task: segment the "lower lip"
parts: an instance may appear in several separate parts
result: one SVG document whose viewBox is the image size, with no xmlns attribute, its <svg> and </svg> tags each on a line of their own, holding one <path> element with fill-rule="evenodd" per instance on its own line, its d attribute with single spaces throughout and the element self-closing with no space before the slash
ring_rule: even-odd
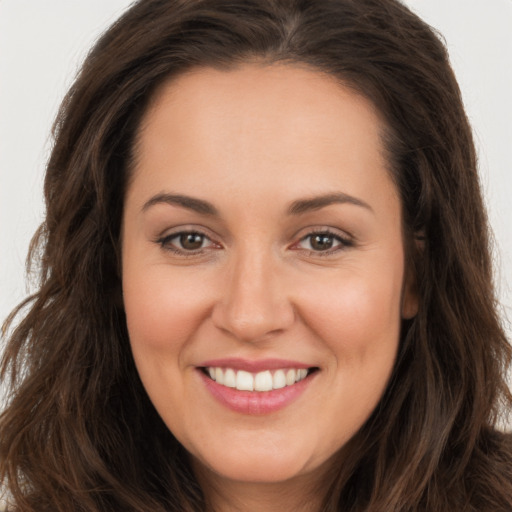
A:
<svg viewBox="0 0 512 512">
<path fill-rule="evenodd" d="M 230 409 L 236 412 L 249 415 L 260 415 L 269 414 L 283 409 L 299 398 L 310 384 L 317 372 L 309 375 L 302 380 L 290 386 L 275 390 L 261 392 L 255 391 L 242 391 L 221 385 L 207 376 L 200 370 L 198 370 L 201 377 L 206 387 L 216 400 Z"/>
</svg>

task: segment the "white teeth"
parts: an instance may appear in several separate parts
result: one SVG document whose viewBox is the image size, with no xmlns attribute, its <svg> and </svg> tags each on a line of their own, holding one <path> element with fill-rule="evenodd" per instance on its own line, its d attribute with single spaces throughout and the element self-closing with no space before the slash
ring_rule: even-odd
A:
<svg viewBox="0 0 512 512">
<path fill-rule="evenodd" d="M 241 390 L 253 391 L 254 387 L 254 378 L 252 374 L 248 372 L 241 370 L 237 372 L 236 381 L 236 389 Z"/>
<path fill-rule="evenodd" d="M 284 388 L 302 380 L 308 375 L 308 370 L 304 368 L 298 369 L 288 368 L 290 369 L 279 369 L 273 372 L 267 370 L 253 374 L 249 372 L 241 370 L 237 371 L 231 368 L 209 367 L 206 370 L 210 377 L 218 383 L 228 387 L 243 391 L 256 391 L 261 392 Z"/>
<path fill-rule="evenodd" d="M 232 388 L 236 387 L 236 375 L 234 370 L 230 368 L 227 368 L 224 374 L 224 385 Z"/>
<path fill-rule="evenodd" d="M 283 370 L 277 370 L 274 375 L 273 378 L 273 388 L 276 389 L 280 389 L 286 386 L 286 379 L 285 374 Z"/>
<path fill-rule="evenodd" d="M 300 369 L 297 371 L 296 382 L 297 382 L 303 379 L 307 376 L 307 369 Z"/>
<path fill-rule="evenodd" d="M 267 391 L 272 390 L 273 386 L 273 380 L 270 371 L 264 371 L 256 374 L 255 378 L 254 387 L 255 391 Z"/>
<path fill-rule="evenodd" d="M 286 373 L 286 383 L 287 385 L 291 385 L 295 383 L 296 379 L 296 371 L 293 369 L 289 369 Z"/>
</svg>

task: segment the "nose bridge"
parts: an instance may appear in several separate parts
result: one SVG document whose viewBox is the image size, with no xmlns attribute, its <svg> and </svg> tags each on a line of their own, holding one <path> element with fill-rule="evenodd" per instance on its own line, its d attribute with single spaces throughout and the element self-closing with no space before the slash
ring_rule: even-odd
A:
<svg viewBox="0 0 512 512">
<path fill-rule="evenodd" d="M 253 244 L 248 244 L 236 251 L 231 262 L 225 289 L 222 293 L 222 297 L 215 309 L 214 316 L 217 326 L 230 333 L 240 340 L 249 341 L 255 341 L 265 338 L 269 335 L 283 330 L 290 325 L 294 317 L 293 309 L 284 286 L 278 260 L 269 248 L 255 248 Z"/>
</svg>

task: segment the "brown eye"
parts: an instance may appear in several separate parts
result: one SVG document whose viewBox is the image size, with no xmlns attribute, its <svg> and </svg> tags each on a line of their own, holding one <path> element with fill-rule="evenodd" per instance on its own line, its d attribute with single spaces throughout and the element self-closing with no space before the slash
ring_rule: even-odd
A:
<svg viewBox="0 0 512 512">
<path fill-rule="evenodd" d="M 346 239 L 340 235 L 335 234 L 328 231 L 323 231 L 319 232 L 314 232 L 303 237 L 295 247 L 301 249 L 305 250 L 311 253 L 315 253 L 328 255 L 336 253 L 341 250 L 351 247 L 353 244 L 350 239 Z"/>
<path fill-rule="evenodd" d="M 311 236 L 310 237 L 310 245 L 312 250 L 319 251 L 323 251 L 328 250 L 332 248 L 334 244 L 334 236 L 329 234 L 316 234 Z"/>
<path fill-rule="evenodd" d="M 183 249 L 191 251 L 200 249 L 203 245 L 205 239 L 204 235 L 197 233 L 182 233 L 179 237 L 179 244 Z"/>
<path fill-rule="evenodd" d="M 184 231 L 168 235 L 156 241 L 165 250 L 167 250 L 177 254 L 187 255 L 199 254 L 203 249 L 218 248 L 218 246 L 206 235 L 200 232 Z"/>
</svg>

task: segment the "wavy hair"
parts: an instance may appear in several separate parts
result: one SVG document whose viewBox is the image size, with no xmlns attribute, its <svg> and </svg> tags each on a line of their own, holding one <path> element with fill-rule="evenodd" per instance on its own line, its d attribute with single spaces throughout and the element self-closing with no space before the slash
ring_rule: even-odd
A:
<svg viewBox="0 0 512 512">
<path fill-rule="evenodd" d="M 29 257 L 40 271 L 39 289 L 13 312 L 4 326 L 6 342 L 0 376 L 10 387 L 8 403 L 0 418 L 0 477 L 12 501 L 12 510 L 25 512 L 204 511 L 204 497 L 187 460 L 187 454 L 164 425 L 146 395 L 132 359 L 123 308 L 119 267 L 119 237 L 124 194 L 131 169 L 138 124 L 156 88 L 169 79 L 201 65 L 227 69 L 249 62 L 302 64 L 329 74 L 372 101 L 386 121 L 385 145 L 390 168 L 401 198 L 409 268 L 416 276 L 420 305 L 416 318 L 403 324 L 397 361 L 388 387 L 374 413 L 342 450 L 322 511 L 377 512 L 511 511 L 512 505 L 512 441 L 495 427 L 500 414 L 512 408 L 512 397 L 504 379 L 512 354 L 497 314 L 493 287 L 488 227 L 480 190 L 472 135 L 444 45 L 432 29 L 396 0 L 139 0 L 96 42 L 61 107 L 54 128 L 54 144 L 45 177 L 46 218 L 33 240 Z"/>
</svg>

